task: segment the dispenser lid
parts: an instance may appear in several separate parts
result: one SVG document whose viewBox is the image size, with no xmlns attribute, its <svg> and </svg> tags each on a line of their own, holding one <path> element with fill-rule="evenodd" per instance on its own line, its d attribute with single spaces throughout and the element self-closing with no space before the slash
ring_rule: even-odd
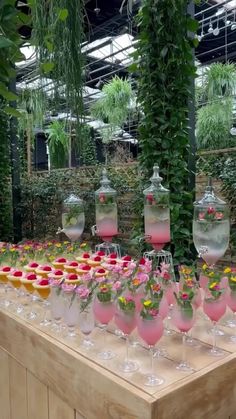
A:
<svg viewBox="0 0 236 419">
<path fill-rule="evenodd" d="M 214 190 L 212 183 L 212 179 L 213 178 L 209 177 L 208 184 L 205 189 L 205 191 L 203 197 L 199 200 L 194 202 L 194 205 L 197 206 L 210 206 L 208 205 L 215 206 L 225 206 L 227 205 L 225 201 L 221 200 L 220 198 L 215 195 Z"/>
<path fill-rule="evenodd" d="M 79 205 L 83 204 L 83 200 L 81 199 L 77 196 L 74 194 L 72 193 L 64 200 L 64 204 L 73 205 Z"/>
<path fill-rule="evenodd" d="M 163 179 L 159 174 L 159 168 L 158 164 L 155 164 L 153 168 L 153 174 L 151 178 L 150 177 L 151 184 L 148 188 L 143 191 L 144 195 L 145 195 L 151 192 L 158 192 L 158 191 L 162 193 L 169 193 L 169 190 L 163 187 L 161 183 Z"/>
<path fill-rule="evenodd" d="M 110 186 L 111 182 L 108 178 L 107 175 L 107 171 L 108 170 L 104 169 L 102 171 L 102 177 L 100 182 L 101 186 L 96 192 L 95 190 L 95 194 L 104 193 L 116 194 L 116 190 L 114 189 Z"/>
</svg>

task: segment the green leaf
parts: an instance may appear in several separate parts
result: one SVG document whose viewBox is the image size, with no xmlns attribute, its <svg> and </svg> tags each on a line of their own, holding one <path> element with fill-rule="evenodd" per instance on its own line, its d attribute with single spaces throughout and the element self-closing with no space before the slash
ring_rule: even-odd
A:
<svg viewBox="0 0 236 419">
<path fill-rule="evenodd" d="M 65 9 L 60 9 L 58 13 L 58 19 L 62 21 L 65 21 L 67 19 L 68 15 L 68 9 L 64 8 Z"/>
<path fill-rule="evenodd" d="M 48 73 L 52 71 L 55 65 L 53 62 L 46 62 L 44 63 L 43 64 L 42 62 L 41 67 L 44 73 Z"/>
<path fill-rule="evenodd" d="M 187 23 L 187 29 L 192 32 L 196 32 L 198 30 L 199 24 L 197 20 L 190 18 L 188 18 Z"/>
<path fill-rule="evenodd" d="M 0 38 L 0 48 L 8 48 L 13 46 L 14 44 L 11 40 L 1 35 Z"/>
<path fill-rule="evenodd" d="M 166 55 L 168 51 L 168 47 L 166 45 L 161 51 L 160 56 L 161 54 L 161 56 L 163 59 Z"/>
<path fill-rule="evenodd" d="M 4 85 L 5 84 L 0 83 L 0 95 L 5 99 L 8 101 L 11 101 L 18 100 L 18 96 L 14 93 L 8 90 Z"/>
<path fill-rule="evenodd" d="M 49 52 L 52 52 L 54 50 L 54 46 L 53 43 L 48 40 L 45 40 L 45 44 Z"/>
<path fill-rule="evenodd" d="M 7 106 L 3 108 L 3 111 L 7 114 L 14 117 L 18 118 L 22 116 L 22 114 L 17 110 L 16 109 L 9 106 Z"/>
</svg>

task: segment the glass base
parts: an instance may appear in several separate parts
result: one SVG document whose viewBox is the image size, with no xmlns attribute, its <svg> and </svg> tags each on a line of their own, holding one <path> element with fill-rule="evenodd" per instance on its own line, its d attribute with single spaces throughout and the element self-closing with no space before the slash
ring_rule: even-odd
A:
<svg viewBox="0 0 236 419">
<path fill-rule="evenodd" d="M 164 336 L 170 336 L 174 334 L 173 330 L 169 329 L 164 329 Z"/>
<path fill-rule="evenodd" d="M 81 346 L 85 349 L 88 350 L 94 347 L 94 342 L 89 339 L 84 339 Z"/>
<path fill-rule="evenodd" d="M 168 357 L 168 353 L 166 349 L 167 348 L 161 347 L 159 348 L 155 351 L 154 356 L 155 358 L 159 358 Z"/>
<path fill-rule="evenodd" d="M 99 353 L 98 352 L 98 357 L 103 360 L 108 360 L 113 359 L 116 355 L 115 353 L 109 350 L 105 351 L 103 351 Z"/>
<path fill-rule="evenodd" d="M 221 349 L 217 348 L 211 348 L 209 352 L 210 354 L 210 355 L 218 357 L 219 356 L 223 356 L 224 354 L 224 353 Z"/>
<path fill-rule="evenodd" d="M 8 308 L 10 306 L 11 302 L 9 300 L 5 300 L 2 302 L 2 306 L 5 308 Z"/>
<path fill-rule="evenodd" d="M 46 327 L 50 325 L 51 325 L 51 321 L 46 319 L 45 319 L 40 322 L 40 326 L 42 326 Z"/>
<path fill-rule="evenodd" d="M 176 366 L 176 369 L 183 372 L 192 372 L 195 370 L 186 362 L 182 362 Z"/>
<path fill-rule="evenodd" d="M 119 329 L 116 329 L 114 332 L 116 336 L 120 338 L 124 337 L 124 333 Z"/>
<path fill-rule="evenodd" d="M 153 374 L 147 374 L 145 377 L 144 385 L 149 386 L 158 386 L 163 384 L 164 383 L 164 379 L 161 377 L 157 376 Z"/>
<path fill-rule="evenodd" d="M 24 307 L 21 305 L 20 305 L 15 308 L 15 312 L 18 314 L 20 314 L 24 311 Z"/>
<path fill-rule="evenodd" d="M 224 331 L 219 328 L 216 328 L 215 331 L 215 336 L 223 336 L 225 335 Z M 208 334 L 212 334 L 213 336 L 214 332 L 214 328 L 212 328 L 208 330 Z"/>
<path fill-rule="evenodd" d="M 26 316 L 27 319 L 30 320 L 34 320 L 37 316 L 37 314 L 36 313 L 32 311 L 33 312 L 28 313 Z"/>
<path fill-rule="evenodd" d="M 231 328 L 236 328 L 236 323 L 235 319 L 229 319 L 231 320 L 227 320 L 224 324 L 224 326 Z"/>
<path fill-rule="evenodd" d="M 75 338 L 77 335 L 76 330 L 68 330 L 66 336 L 66 338 Z"/>
<path fill-rule="evenodd" d="M 124 362 L 119 365 L 119 370 L 125 373 L 131 373 L 137 371 L 139 369 L 139 365 L 134 361 L 129 360 L 125 360 Z"/>
<path fill-rule="evenodd" d="M 193 347 L 198 347 L 200 346 L 199 343 L 196 339 L 189 337 L 188 337 L 185 342 L 186 344 L 187 345 Z"/>
</svg>

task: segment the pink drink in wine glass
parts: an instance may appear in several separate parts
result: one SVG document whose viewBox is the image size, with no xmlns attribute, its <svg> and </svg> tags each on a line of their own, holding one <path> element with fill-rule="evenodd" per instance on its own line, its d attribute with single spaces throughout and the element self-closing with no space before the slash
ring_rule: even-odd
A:
<svg viewBox="0 0 236 419">
<path fill-rule="evenodd" d="M 115 306 L 113 302 L 101 302 L 96 298 L 94 301 L 93 309 L 94 311 L 95 318 L 102 324 L 107 325 L 112 319 L 115 313 Z"/>
<path fill-rule="evenodd" d="M 137 325 L 139 334 L 142 339 L 148 344 L 151 357 L 151 368 L 150 373 L 146 375 L 146 378 L 144 384 L 148 386 L 154 386 L 163 384 L 164 380 L 163 378 L 159 377 L 154 374 L 154 365 L 153 358 L 154 346 L 160 339 L 163 334 L 164 329 L 162 317 L 158 315 L 149 320 L 141 317 L 138 318 Z"/>
<path fill-rule="evenodd" d="M 233 292 L 232 290 L 228 290 L 230 291 L 226 293 L 226 302 L 229 307 L 233 312 L 234 313 L 236 313 L 236 292 Z"/>
<path fill-rule="evenodd" d="M 163 334 L 164 327 L 163 326 L 163 322 L 161 316 L 157 316 L 157 317 L 151 320 L 147 320 L 145 319 L 139 318 L 137 324 L 139 334 L 142 339 L 150 346 L 154 346 L 160 339 Z"/>
<path fill-rule="evenodd" d="M 175 303 L 175 299 L 174 292 L 177 292 L 177 288 L 176 283 L 171 282 L 171 283 L 166 286 L 164 290 L 164 292 L 165 298 L 166 298 L 169 305 L 173 305 Z"/>
<path fill-rule="evenodd" d="M 199 280 L 200 287 L 203 289 L 206 289 L 207 287 L 208 281 L 209 281 L 208 277 L 204 276 L 201 272 Z"/>
<path fill-rule="evenodd" d="M 226 308 L 226 301 L 224 296 L 221 297 L 217 299 L 205 298 L 203 304 L 203 309 L 205 313 L 209 317 L 211 321 L 216 322 L 218 322 L 223 315 L 225 314 Z"/>
<path fill-rule="evenodd" d="M 197 309 L 201 306 L 202 302 L 202 297 L 200 288 L 197 288 L 196 293 L 194 297 L 192 302 L 195 309 Z"/>
<path fill-rule="evenodd" d="M 172 320 L 173 324 L 182 332 L 187 332 L 193 327 L 195 320 L 194 312 L 193 310 L 192 315 L 189 314 L 189 310 L 187 309 L 181 308 L 176 304 L 174 307 L 173 311 Z"/>
<path fill-rule="evenodd" d="M 163 296 L 160 303 L 159 308 L 159 314 L 163 320 L 165 319 L 169 312 L 169 305 L 166 297 L 165 296 L 164 294 Z"/>
<path fill-rule="evenodd" d="M 118 309 L 117 309 L 115 313 L 115 318 L 114 316 L 115 323 L 120 330 L 126 335 L 128 335 L 132 333 L 132 332 L 135 328 L 137 323 L 135 314 L 127 314 Z"/>
</svg>

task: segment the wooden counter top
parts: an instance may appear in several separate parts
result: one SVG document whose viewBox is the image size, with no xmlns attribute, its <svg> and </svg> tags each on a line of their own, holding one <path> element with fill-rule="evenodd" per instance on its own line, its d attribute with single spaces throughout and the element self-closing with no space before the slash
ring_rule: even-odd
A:
<svg viewBox="0 0 236 419">
<path fill-rule="evenodd" d="M 73 340 L 53 334 L 50 329 L 39 327 L 39 319 L 29 322 L 7 310 L 0 310 L 0 419 L 155 419 L 223 419 L 236 419 L 236 344 L 231 343 L 227 334 L 234 330 L 225 327 L 226 336 L 218 338 L 218 346 L 224 350 L 222 358 L 209 356 L 211 337 L 207 332 L 208 323 L 200 313 L 197 324 L 193 330 L 193 336 L 197 338 L 199 346 L 187 348 L 188 359 L 196 370 L 192 373 L 184 373 L 174 369 L 181 356 L 181 335 L 175 332 L 172 336 L 162 338 L 158 346 L 166 348 L 168 355 L 164 358 L 155 358 L 155 371 L 165 379 L 163 386 L 150 388 L 143 385 L 143 373 L 148 372 L 150 362 L 147 350 L 140 346 L 132 347 L 130 351 L 131 358 L 138 360 L 140 370 L 132 374 L 121 374 L 118 368 L 118 362 L 125 356 L 125 342 L 112 333 L 108 333 L 107 342 L 117 354 L 116 358 L 109 361 L 98 360 L 97 353 L 102 343 L 101 331 L 96 328 L 93 334 L 95 345 L 89 352 L 81 348 L 81 336 Z M 42 309 L 38 305 L 38 313 Z"/>
</svg>

